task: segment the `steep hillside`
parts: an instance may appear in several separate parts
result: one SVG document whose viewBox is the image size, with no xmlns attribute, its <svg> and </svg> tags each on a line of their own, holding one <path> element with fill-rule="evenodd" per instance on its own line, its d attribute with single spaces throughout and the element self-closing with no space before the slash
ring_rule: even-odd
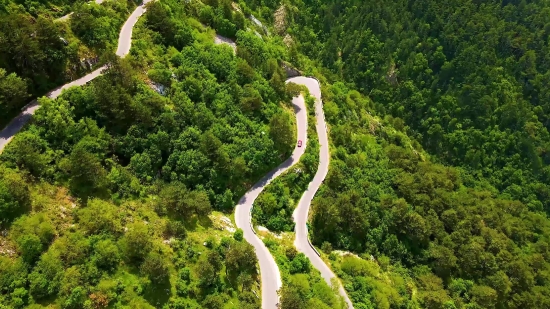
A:
<svg viewBox="0 0 550 309">
<path fill-rule="evenodd" d="M 281 4 L 274 1 L 245 1 L 248 9 L 268 23 L 273 23 L 279 38 L 289 42 L 289 60 L 300 69 L 324 79 L 323 102 L 333 144 L 328 178 L 313 203 L 310 238 L 319 246 L 345 283 L 350 296 L 358 308 L 543 308 L 550 306 L 548 274 L 550 270 L 548 244 L 550 240 L 548 157 L 549 140 L 544 79 L 548 70 L 547 5 L 543 2 L 525 3 L 456 1 L 445 4 L 433 1 L 284 1 L 286 32 L 280 32 Z M 361 260 L 335 249 L 353 251 Z"/>
<path fill-rule="evenodd" d="M 243 240 L 242 231 L 236 231 L 230 215 L 236 202 L 255 181 L 287 157 L 294 144 L 291 118 L 278 116 L 289 113 L 290 99 L 295 93 L 286 87 L 272 47 L 249 32 L 238 32 L 240 51 L 253 50 L 256 61 L 236 57 L 231 47 L 213 45 L 214 32 L 185 14 L 179 1 L 164 1 L 151 3 L 135 28 L 131 51 L 127 58 L 106 57 L 109 64 L 104 74 L 85 86 L 71 88 L 55 100 L 39 99 L 40 106 L 28 126 L 13 139 L 0 156 L 0 308 L 260 308 L 259 276 L 253 247 Z"/>
</svg>

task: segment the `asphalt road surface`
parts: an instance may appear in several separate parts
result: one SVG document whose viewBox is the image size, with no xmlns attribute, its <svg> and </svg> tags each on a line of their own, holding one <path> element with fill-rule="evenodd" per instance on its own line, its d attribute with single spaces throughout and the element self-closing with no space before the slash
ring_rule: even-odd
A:
<svg viewBox="0 0 550 309">
<path fill-rule="evenodd" d="M 305 151 L 307 136 L 307 113 L 304 98 L 301 96 L 293 99 L 292 101 L 295 113 L 297 126 L 297 139 L 303 142 L 302 147 L 295 147 L 291 157 L 284 162 L 265 176 L 252 187 L 240 200 L 236 207 L 235 218 L 237 227 L 241 228 L 244 232 L 244 237 L 255 249 L 260 266 L 261 281 L 262 289 L 262 309 L 276 309 L 279 301 L 279 297 L 277 291 L 281 288 L 282 284 L 280 273 L 277 265 L 273 257 L 262 241 L 258 237 L 255 233 L 251 224 L 251 214 L 252 206 L 255 200 L 264 188 L 275 178 L 298 162 L 300 157 Z"/>
<path fill-rule="evenodd" d="M 145 5 L 152 0 L 144 0 L 141 5 L 138 6 L 126 21 L 123 26 L 119 35 L 118 47 L 116 53 L 117 56 L 121 57 L 125 57 L 129 53 L 131 46 L 131 41 L 133 28 L 136 23 L 141 16 L 145 11 Z"/>
<path fill-rule="evenodd" d="M 310 260 L 313 266 L 318 269 L 326 282 L 331 285 L 331 280 L 336 277 L 329 267 L 323 261 L 309 243 L 307 225 L 308 217 L 311 201 L 327 175 L 329 166 L 329 146 L 321 96 L 321 91 L 319 83 L 316 79 L 301 76 L 288 79 L 287 81 L 306 86 L 309 90 L 310 94 L 315 98 L 316 129 L 320 145 L 319 164 L 317 172 L 300 200 L 298 205 L 293 214 L 295 225 L 296 238 L 294 243 L 298 251 L 304 253 Z M 346 302 L 349 308 L 354 308 L 344 288 L 340 285 L 339 292 Z"/>
<path fill-rule="evenodd" d="M 0 133 L 0 154 L 17 132 L 19 132 L 30 119 L 34 113 L 39 107 L 36 100 L 34 100 L 22 109 L 22 113 L 13 119 Z M 142 4 L 137 7 L 124 24 L 119 35 L 118 46 L 116 54 L 120 57 L 125 57 L 129 52 L 131 45 L 132 31 L 134 26 L 139 18 L 145 11 L 145 5 L 151 0 L 144 0 Z M 53 99 L 57 98 L 63 90 L 75 86 L 82 86 L 99 76 L 105 68 L 105 66 L 103 66 L 85 76 L 57 88 L 51 91 L 44 96 Z M 104 0 L 98 0 L 97 3 L 100 3 Z"/>
</svg>

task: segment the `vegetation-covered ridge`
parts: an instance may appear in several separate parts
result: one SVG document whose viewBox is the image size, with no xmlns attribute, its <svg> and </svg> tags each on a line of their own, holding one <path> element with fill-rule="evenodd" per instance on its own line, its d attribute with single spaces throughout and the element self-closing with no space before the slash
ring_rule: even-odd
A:
<svg viewBox="0 0 550 309">
<path fill-rule="evenodd" d="M 285 57 L 278 45 L 245 31 L 236 32 L 238 51 L 236 56 L 230 47 L 213 45 L 213 33 L 189 16 L 192 9 L 183 2 L 166 0 L 149 4 L 147 11 L 136 26 L 130 54 L 124 60 L 110 54 L 104 58 L 108 65 L 104 74 L 85 86 L 71 88 L 54 100 L 42 98 L 38 109 L 28 126 L 13 139 L 0 156 L 0 215 L 3 232 L 0 238 L 0 305 L 9 308 L 207 308 L 260 308 L 257 264 L 252 247 L 242 240 L 242 232 L 235 232 L 230 219 L 222 214 L 230 212 L 237 199 L 258 179 L 288 156 L 294 145 L 292 125 L 287 117 L 274 121 L 280 115 L 288 112 L 294 91 L 286 87 L 278 60 Z"/>
<path fill-rule="evenodd" d="M 329 253 L 334 249 L 351 250 L 365 261 L 333 256 L 334 264 L 355 305 L 367 308 L 400 308 L 404 307 L 439 308 L 542 308 L 550 306 L 549 260 L 548 181 L 545 175 L 548 144 L 543 95 L 546 90 L 535 85 L 544 78 L 547 41 L 544 34 L 546 22 L 545 3 L 484 3 L 465 1 L 443 4 L 432 1 L 391 1 L 383 4 L 370 1 L 304 1 L 279 3 L 247 0 L 249 8 L 265 20 L 274 22 L 274 30 L 289 43 L 289 52 L 298 68 L 323 74 L 327 82 L 322 90 L 325 113 L 330 126 L 332 149 L 329 175 L 313 203 L 312 241 Z M 380 120 L 370 114 L 381 114 Z M 302 54 L 314 60 L 310 63 Z"/>
</svg>

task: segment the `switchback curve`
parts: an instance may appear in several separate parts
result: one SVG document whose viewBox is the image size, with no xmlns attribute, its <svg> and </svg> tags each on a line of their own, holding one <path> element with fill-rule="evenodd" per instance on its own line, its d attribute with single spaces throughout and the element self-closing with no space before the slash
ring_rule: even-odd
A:
<svg viewBox="0 0 550 309">
<path fill-rule="evenodd" d="M 34 100 L 23 108 L 21 113 L 12 120 L 0 133 L 0 154 L 17 132 L 18 133 L 31 118 L 39 106 L 36 100 Z M 145 5 L 151 0 L 144 0 L 142 4 L 137 7 L 126 21 L 123 26 L 119 35 L 118 46 L 116 53 L 117 56 L 124 58 L 129 52 L 131 46 L 132 32 L 134 26 L 139 18 L 145 11 Z M 54 89 L 45 95 L 47 97 L 53 99 L 57 98 L 62 92 L 65 89 L 75 86 L 80 86 L 84 85 L 97 77 L 102 73 L 106 66 L 103 66 L 76 80 L 70 82 L 64 85 Z"/>
<path fill-rule="evenodd" d="M 295 225 L 296 238 L 294 243 L 298 251 L 304 253 L 310 260 L 314 267 L 318 269 L 327 283 L 331 286 L 333 278 L 337 278 L 334 274 L 321 258 L 316 250 L 309 241 L 307 224 L 309 211 L 312 199 L 314 198 L 315 194 L 323 182 L 328 172 L 330 156 L 329 153 L 329 145 L 327 131 L 322 102 L 320 84 L 318 80 L 308 77 L 299 76 L 287 80 L 287 82 L 292 82 L 299 85 L 303 85 L 307 87 L 310 93 L 315 99 L 316 130 L 317 132 L 320 146 L 319 163 L 318 168 L 313 180 L 309 184 L 293 214 Z M 339 292 L 347 304 L 348 308 L 352 309 L 353 306 L 344 288 L 340 283 Z"/>
<path fill-rule="evenodd" d="M 307 112 L 304 99 L 301 96 L 293 99 L 292 103 L 294 108 L 296 118 L 297 130 L 297 139 L 303 141 L 302 147 L 295 146 L 293 153 L 288 159 L 266 175 L 255 184 L 240 200 L 235 211 L 235 217 L 236 225 L 243 230 L 245 240 L 251 244 L 255 249 L 260 266 L 261 281 L 262 287 L 262 309 L 273 309 L 278 308 L 279 297 L 278 292 L 282 285 L 281 276 L 277 264 L 267 248 L 262 241 L 256 234 L 251 223 L 251 213 L 254 201 L 262 191 L 270 182 L 297 163 L 304 152 L 305 152 L 307 136 Z"/>
</svg>

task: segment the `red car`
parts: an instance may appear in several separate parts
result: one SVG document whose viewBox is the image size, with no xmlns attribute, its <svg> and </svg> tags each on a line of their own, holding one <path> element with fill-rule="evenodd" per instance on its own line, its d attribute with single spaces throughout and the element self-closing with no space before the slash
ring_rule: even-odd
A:
<svg viewBox="0 0 550 309">
<path fill-rule="evenodd" d="M 298 140 L 298 145 L 297 143 L 298 147 L 300 147 L 302 146 L 302 141 L 300 140 Z"/>
</svg>

